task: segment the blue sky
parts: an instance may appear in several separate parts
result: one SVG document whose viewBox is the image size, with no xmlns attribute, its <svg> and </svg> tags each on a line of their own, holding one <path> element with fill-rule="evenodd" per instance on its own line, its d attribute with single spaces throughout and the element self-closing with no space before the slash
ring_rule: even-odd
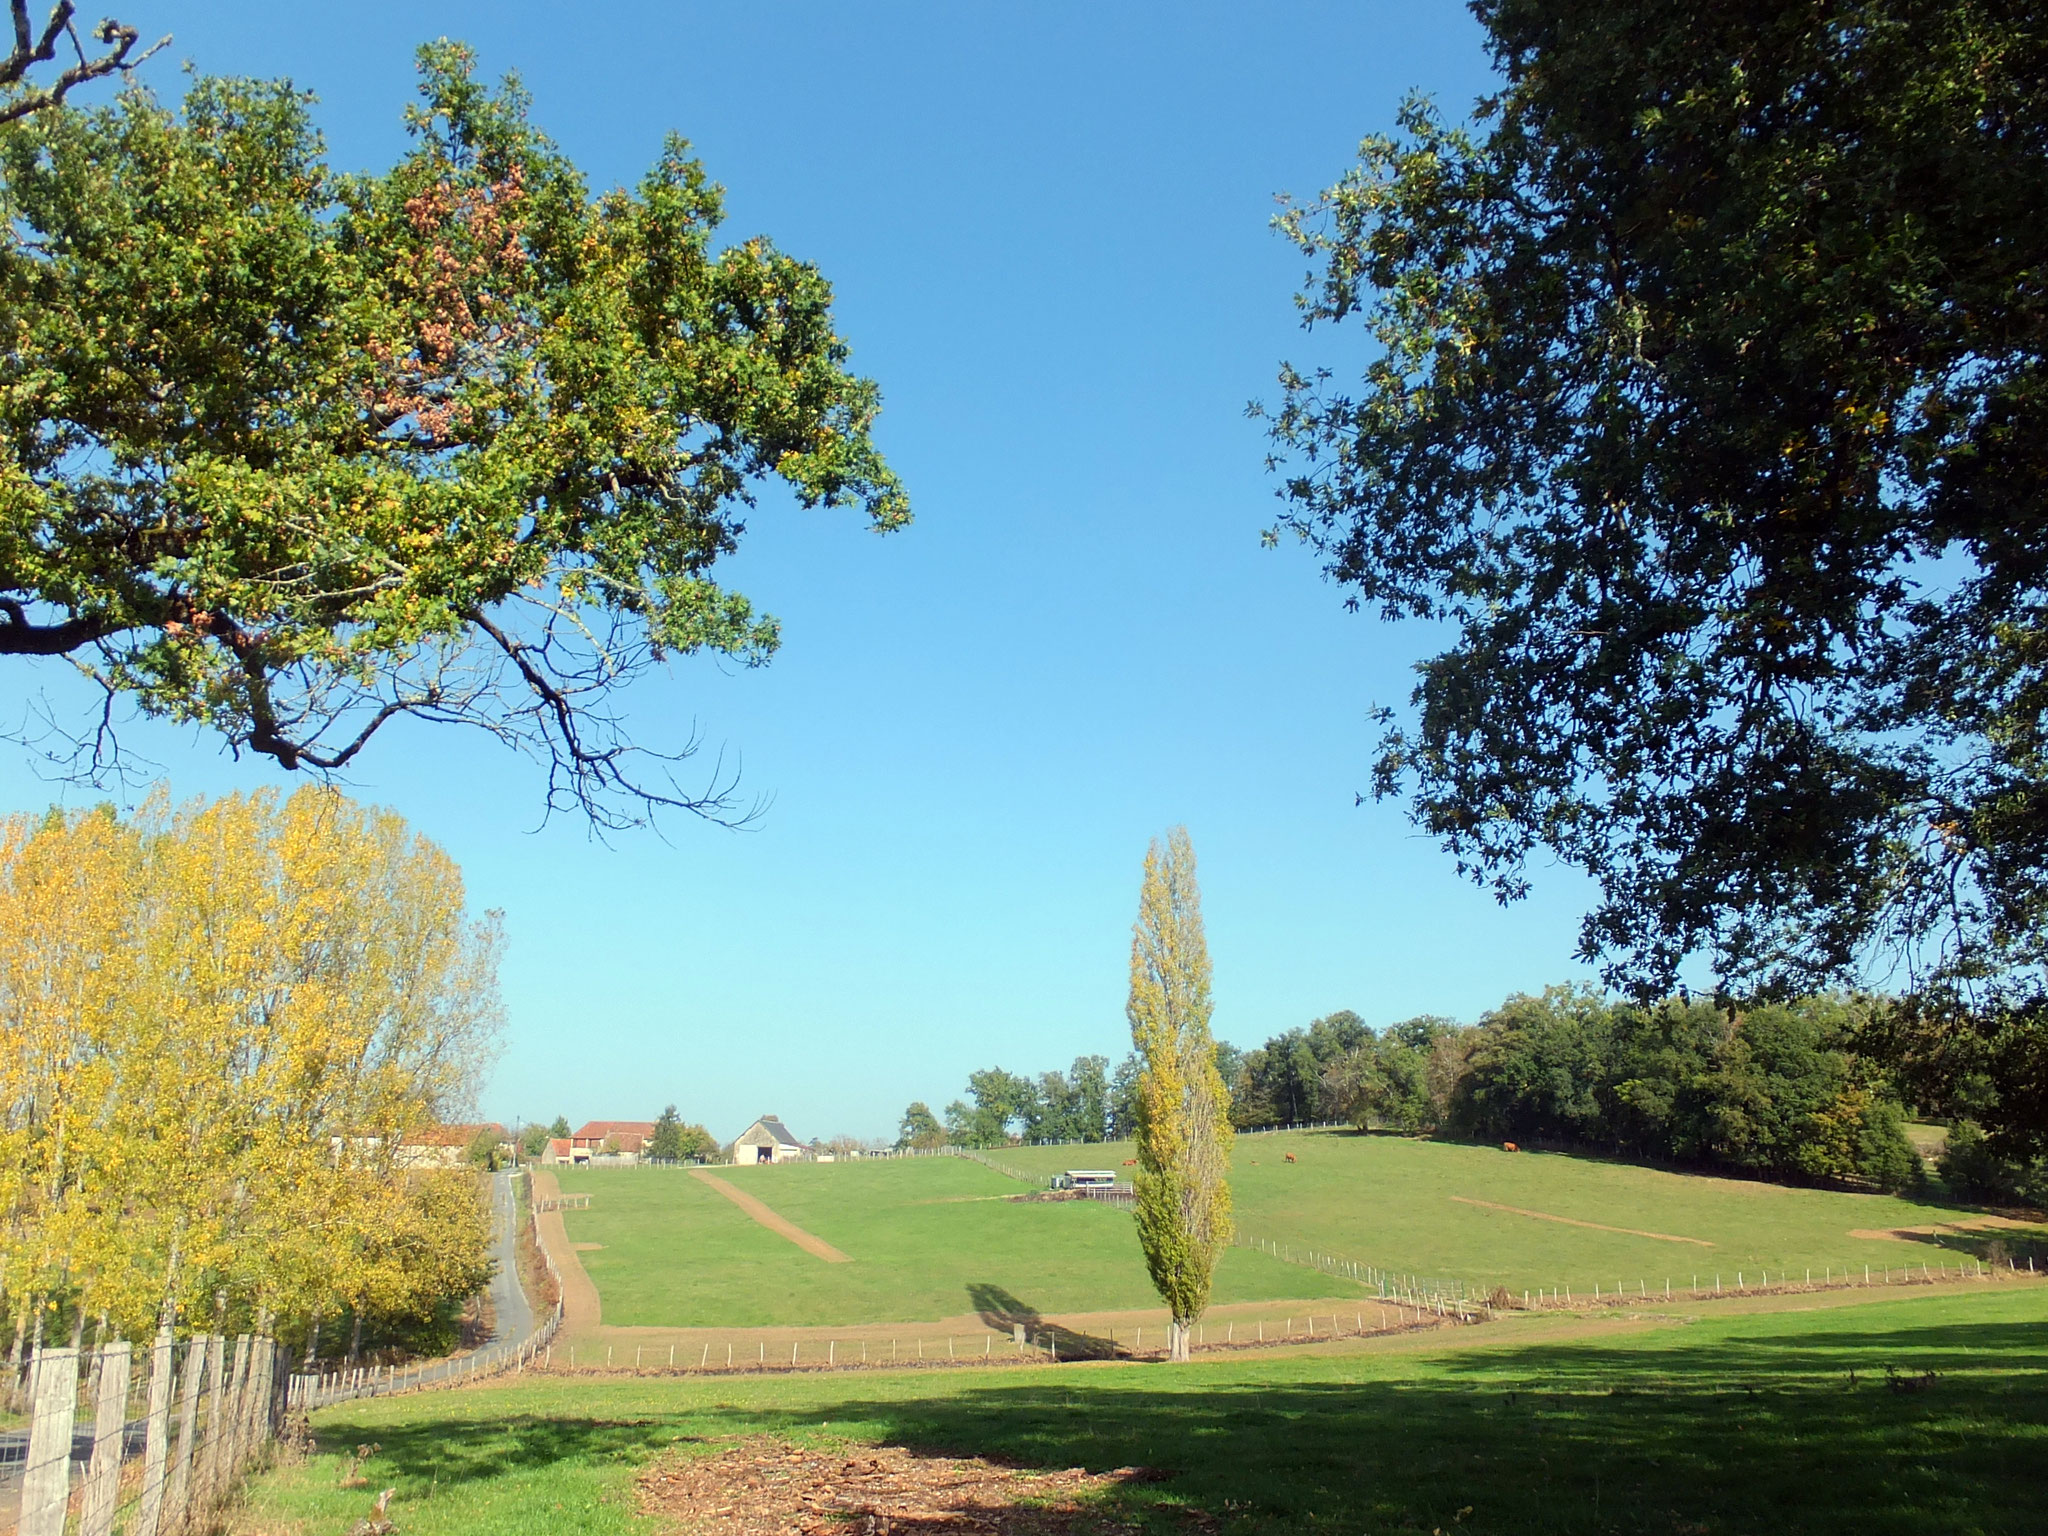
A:
<svg viewBox="0 0 2048 1536">
<path fill-rule="evenodd" d="M 1503 911 L 1388 805 L 1353 806 L 1368 777 L 1371 705 L 1404 702 L 1426 635 L 1347 613 L 1305 550 L 1259 545 L 1275 505 L 1248 399 L 1268 395 L 1279 359 L 1362 362 L 1358 334 L 1303 337 L 1290 302 L 1304 264 L 1268 227 L 1276 193 L 1327 185 L 1413 88 L 1461 110 L 1490 84 L 1476 25 L 1458 5 L 682 4 L 279 7 L 138 1 L 120 14 L 176 40 L 148 77 L 173 95 L 182 59 L 214 72 L 288 77 L 315 93 L 335 164 L 380 169 L 399 154 L 415 44 L 440 34 L 469 40 L 488 73 L 521 72 L 540 123 L 602 187 L 637 181 L 671 128 L 686 135 L 728 194 L 728 236 L 765 234 L 830 277 L 855 361 L 885 392 L 878 437 L 914 498 L 915 525 L 879 539 L 852 517 L 765 500 L 725 578 L 784 622 L 784 650 L 761 672 L 687 661 L 629 698 L 642 738 L 673 744 L 695 729 L 774 801 L 753 831 L 682 821 L 604 846 L 567 818 L 538 829 L 537 771 L 481 739 L 421 728 L 393 731 L 363 762 L 351 790 L 397 808 L 462 862 L 473 903 L 506 913 L 508 1030 L 481 1108 L 496 1118 L 650 1118 L 668 1101 L 725 1137 L 772 1110 L 802 1135 L 886 1134 L 911 1098 L 943 1105 L 979 1065 L 1035 1072 L 1089 1052 L 1121 1056 L 1129 931 L 1147 838 L 1183 821 L 1201 860 L 1220 1036 L 1245 1045 L 1340 1007 L 1380 1024 L 1425 1011 L 1471 1017 L 1513 991 L 1584 975 L 1571 956 L 1589 886 L 1569 871 L 1539 871 L 1532 899 Z M 138 724 L 125 734 L 182 795 L 287 779 L 184 732 Z M 96 796 L 40 781 L 21 753 L 0 747 L 0 797 L 15 809 Z M 68 698 L 60 667 L 17 663 L 16 688 Z"/>
</svg>

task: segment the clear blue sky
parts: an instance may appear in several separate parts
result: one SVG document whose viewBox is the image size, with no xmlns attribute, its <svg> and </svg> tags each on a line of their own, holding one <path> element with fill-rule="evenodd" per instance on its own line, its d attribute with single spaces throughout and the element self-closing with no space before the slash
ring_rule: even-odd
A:
<svg viewBox="0 0 2048 1536">
<path fill-rule="evenodd" d="M 695 728 L 743 759 L 746 786 L 775 797 L 758 829 L 737 834 L 688 820 L 604 847 L 566 818 L 537 831 L 537 772 L 481 739 L 418 728 L 390 732 L 350 783 L 355 794 L 393 805 L 460 859 L 474 904 L 506 913 L 508 1033 L 481 1107 L 494 1118 L 650 1118 L 669 1101 L 725 1138 L 772 1110 L 803 1136 L 888 1133 L 910 1099 L 944 1105 L 979 1065 L 1034 1072 L 1091 1052 L 1121 1056 L 1129 931 L 1147 838 L 1184 821 L 1200 856 L 1220 1035 L 1244 1046 L 1341 1007 L 1381 1024 L 1426 1010 L 1470 1018 L 1511 992 L 1582 975 L 1571 953 L 1588 886 L 1569 872 L 1540 870 L 1533 898 L 1504 912 L 1389 806 L 1353 807 L 1368 778 L 1373 703 L 1404 701 L 1425 636 L 1347 613 L 1305 550 L 1259 547 L 1275 504 L 1247 399 L 1268 395 L 1281 357 L 1360 364 L 1358 335 L 1303 338 L 1290 303 L 1304 264 L 1268 227 L 1275 193 L 1325 186 L 1413 88 L 1462 109 L 1491 83 L 1474 22 L 1458 5 L 749 4 L 292 6 L 123 0 L 118 14 L 176 42 L 147 69 L 160 94 L 181 89 L 178 67 L 289 78 L 315 92 L 335 164 L 380 169 L 399 154 L 415 44 L 440 34 L 469 40 L 492 76 L 516 68 L 533 93 L 535 118 L 602 187 L 636 181 L 671 128 L 688 136 L 728 195 L 729 236 L 764 234 L 828 274 L 856 364 L 884 389 L 880 442 L 909 487 L 918 521 L 894 537 L 766 500 L 726 578 L 784 621 L 785 649 L 763 672 L 686 662 L 630 697 L 640 734 L 671 743 Z M 126 735 L 182 795 L 287 779 L 170 727 L 132 726 Z M 18 751 L 0 747 L 0 796 L 14 808 L 97 796 L 39 782 Z M 61 667 L 13 662 L 16 691 L 66 697 Z"/>
</svg>

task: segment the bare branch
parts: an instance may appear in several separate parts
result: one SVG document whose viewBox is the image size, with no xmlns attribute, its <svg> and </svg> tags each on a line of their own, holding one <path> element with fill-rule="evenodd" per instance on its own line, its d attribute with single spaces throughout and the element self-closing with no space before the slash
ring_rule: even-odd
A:
<svg viewBox="0 0 2048 1536">
<path fill-rule="evenodd" d="M 96 57 L 87 57 L 72 25 L 75 7 L 71 0 L 61 0 L 52 10 L 39 39 L 34 34 L 27 0 L 11 0 L 14 40 L 12 51 L 0 63 L 0 88 L 21 84 L 34 64 L 52 62 L 60 37 L 71 37 L 79 62 L 61 73 L 48 87 L 29 90 L 0 106 L 0 123 L 10 122 L 61 103 L 70 90 L 86 82 L 130 71 L 170 43 L 169 34 L 131 58 L 140 36 L 138 29 L 108 18 L 91 31 L 94 40 L 110 50 Z"/>
</svg>

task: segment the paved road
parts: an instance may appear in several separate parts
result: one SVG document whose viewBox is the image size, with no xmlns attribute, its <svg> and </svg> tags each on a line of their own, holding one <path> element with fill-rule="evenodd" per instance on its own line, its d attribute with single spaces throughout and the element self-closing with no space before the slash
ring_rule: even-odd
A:
<svg viewBox="0 0 2048 1536">
<path fill-rule="evenodd" d="M 492 1250 L 497 1267 L 487 1292 L 495 1321 L 491 1343 L 524 1339 L 534 1330 L 533 1312 L 519 1279 L 517 1246 L 520 1212 L 513 1195 L 513 1175 L 507 1171 L 492 1176 L 492 1197 L 496 1234 Z"/>
</svg>

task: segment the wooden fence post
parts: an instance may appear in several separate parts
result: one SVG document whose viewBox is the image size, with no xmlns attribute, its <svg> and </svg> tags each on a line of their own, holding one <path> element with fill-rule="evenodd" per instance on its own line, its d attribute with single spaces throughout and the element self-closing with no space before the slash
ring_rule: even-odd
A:
<svg viewBox="0 0 2048 1536">
<path fill-rule="evenodd" d="M 30 1436 L 21 1497 L 20 1536 L 62 1536 L 69 1502 L 69 1475 L 78 1369 L 77 1348 L 38 1348 L 32 1369 Z"/>
<path fill-rule="evenodd" d="M 172 1382 L 175 1354 L 171 1330 L 167 1324 L 159 1329 L 152 1351 L 148 1401 L 145 1462 L 138 1510 L 131 1536 L 156 1536 L 161 1518 L 167 1462 Z"/>
<path fill-rule="evenodd" d="M 84 1490 L 79 1536 L 111 1536 L 124 1453 L 127 1395 L 132 1362 L 131 1345 L 125 1340 L 98 1350 L 99 1358 L 93 1448 Z"/>
<path fill-rule="evenodd" d="M 209 1348 L 206 1335 L 192 1337 L 187 1347 L 180 1401 L 178 1453 L 173 1467 L 159 1527 L 167 1533 L 179 1531 L 184 1524 L 191 1490 L 199 1402 Z"/>
<path fill-rule="evenodd" d="M 252 1339 L 249 1381 L 240 1428 L 243 1459 L 248 1460 L 269 1439 L 272 1416 L 272 1340 L 260 1333 Z"/>
<path fill-rule="evenodd" d="M 251 1356 L 251 1335 L 236 1335 L 233 1364 L 225 1415 L 220 1426 L 223 1442 L 222 1475 L 213 1491 L 216 1504 L 224 1502 L 241 1468 L 243 1449 L 242 1426 L 245 1418 Z"/>
<path fill-rule="evenodd" d="M 224 1450 L 222 1431 L 225 1418 L 226 1339 L 224 1335 L 211 1335 L 208 1342 L 206 1385 L 207 1407 L 203 1455 L 188 1507 L 188 1523 L 195 1523 L 212 1506 L 223 1479 L 221 1467 Z"/>
</svg>

